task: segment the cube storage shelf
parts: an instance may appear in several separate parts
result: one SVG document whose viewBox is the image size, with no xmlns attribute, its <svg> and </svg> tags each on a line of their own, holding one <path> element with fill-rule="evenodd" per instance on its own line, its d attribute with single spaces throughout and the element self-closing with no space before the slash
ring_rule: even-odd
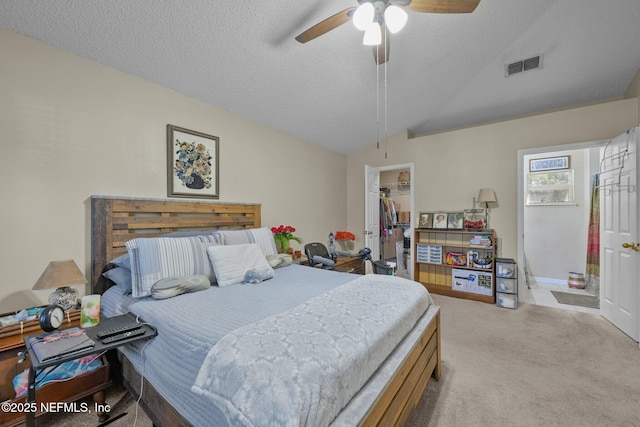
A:
<svg viewBox="0 0 640 427">
<path fill-rule="evenodd" d="M 431 293 L 481 301 L 493 304 L 496 296 L 495 289 L 495 230 L 449 230 L 416 228 L 415 232 L 414 245 L 415 252 L 414 273 L 414 280 L 421 282 Z M 465 265 L 446 264 L 446 254 L 453 252 L 461 253 L 465 255 L 467 261 Z M 484 265 L 481 260 L 491 260 Z M 459 261 L 460 257 L 448 257 Z M 470 260 L 470 254 L 475 258 Z"/>
</svg>

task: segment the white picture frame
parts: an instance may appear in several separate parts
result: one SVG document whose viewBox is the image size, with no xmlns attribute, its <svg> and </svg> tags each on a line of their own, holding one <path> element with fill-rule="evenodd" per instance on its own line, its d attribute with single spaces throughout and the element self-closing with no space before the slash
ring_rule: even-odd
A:
<svg viewBox="0 0 640 427">
<path fill-rule="evenodd" d="M 447 229 L 448 227 L 448 214 L 444 212 L 435 212 L 433 218 L 433 228 L 436 229 Z"/>
</svg>

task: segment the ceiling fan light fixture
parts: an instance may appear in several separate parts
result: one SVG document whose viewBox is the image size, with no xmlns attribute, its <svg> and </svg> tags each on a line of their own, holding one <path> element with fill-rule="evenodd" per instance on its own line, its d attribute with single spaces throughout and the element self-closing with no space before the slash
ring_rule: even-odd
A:
<svg viewBox="0 0 640 427">
<path fill-rule="evenodd" d="M 355 27 L 361 31 L 365 31 L 373 21 L 375 16 L 375 11 L 374 7 L 372 3 L 367 2 L 360 5 L 356 10 L 353 16 L 353 22 Z"/>
<path fill-rule="evenodd" d="M 394 34 L 401 30 L 405 25 L 407 21 L 408 17 L 407 13 L 401 8 L 397 6 L 393 5 L 389 5 L 385 10 L 384 15 L 385 22 L 387 27 L 392 34 Z"/>
<path fill-rule="evenodd" d="M 382 37 L 381 32 L 380 25 L 376 22 L 371 22 L 367 28 L 365 32 L 363 40 L 363 44 L 369 46 L 376 46 L 381 44 Z"/>
</svg>

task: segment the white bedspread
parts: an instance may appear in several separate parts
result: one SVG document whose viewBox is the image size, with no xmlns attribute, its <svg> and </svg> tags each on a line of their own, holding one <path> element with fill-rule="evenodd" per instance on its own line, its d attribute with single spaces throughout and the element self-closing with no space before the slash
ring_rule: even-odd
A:
<svg viewBox="0 0 640 427">
<path fill-rule="evenodd" d="M 228 424 L 234 426 L 327 426 L 369 379 L 421 317 L 430 305 L 432 299 L 421 284 L 396 277 L 367 275 L 345 284 L 287 311 L 239 328 L 222 338 L 208 353 L 192 388 L 193 392 L 210 398 L 226 416 Z"/>
</svg>

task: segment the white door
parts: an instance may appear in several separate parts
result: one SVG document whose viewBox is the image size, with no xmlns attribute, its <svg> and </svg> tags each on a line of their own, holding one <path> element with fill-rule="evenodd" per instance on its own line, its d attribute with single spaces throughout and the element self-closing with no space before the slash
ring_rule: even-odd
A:
<svg viewBox="0 0 640 427">
<path fill-rule="evenodd" d="M 601 221 L 600 260 L 601 269 L 600 302 L 601 314 L 617 327 L 636 341 L 639 341 L 640 318 L 640 293 L 638 285 L 640 281 L 640 253 L 632 248 L 639 242 L 638 229 L 637 167 L 638 161 L 637 142 L 639 130 L 637 126 L 629 132 L 614 138 L 606 147 L 601 149 L 600 198 Z"/>
<path fill-rule="evenodd" d="M 371 256 L 373 260 L 379 260 L 380 256 L 379 249 L 380 249 L 379 230 L 380 225 L 379 206 L 379 198 L 380 176 L 379 169 L 371 166 L 365 165 L 365 228 L 364 232 L 365 242 L 365 246 L 371 249 Z"/>
</svg>

